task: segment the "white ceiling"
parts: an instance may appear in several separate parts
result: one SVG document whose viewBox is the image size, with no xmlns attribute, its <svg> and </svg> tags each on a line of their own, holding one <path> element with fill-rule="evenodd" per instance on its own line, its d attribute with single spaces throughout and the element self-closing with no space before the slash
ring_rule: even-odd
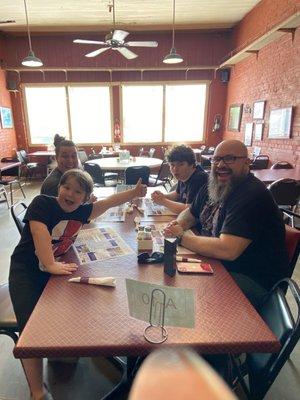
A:
<svg viewBox="0 0 300 400">
<path fill-rule="evenodd" d="M 31 32 L 74 32 L 78 31 L 99 32 L 110 30 L 112 26 L 113 13 L 109 11 L 109 5 L 114 0 L 26 0 Z M 261 0 L 176 0 L 176 29 L 214 29 L 231 28 L 241 20 Z M 116 22 L 116 27 L 133 31 L 170 30 L 172 23 L 172 15 L 173 0 L 115 0 Z M 15 23 L 0 23 L 0 32 L 24 32 L 26 28 L 26 20 L 23 0 L 0 0 L 0 21 L 15 20 Z"/>
</svg>

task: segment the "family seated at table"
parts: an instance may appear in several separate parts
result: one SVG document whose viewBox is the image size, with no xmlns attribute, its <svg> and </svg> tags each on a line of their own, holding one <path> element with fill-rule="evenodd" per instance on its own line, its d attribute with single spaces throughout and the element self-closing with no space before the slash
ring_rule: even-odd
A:
<svg viewBox="0 0 300 400">
<path fill-rule="evenodd" d="M 174 202 L 180 208 L 173 208 L 174 212 L 180 213 L 175 221 L 170 222 L 165 230 L 165 235 L 176 237 L 183 246 L 203 256 L 219 259 L 254 306 L 258 306 L 264 296 L 274 283 L 286 276 L 288 258 L 285 243 L 285 230 L 280 212 L 266 186 L 250 173 L 246 146 L 238 140 L 228 140 L 220 143 L 216 148 L 211 161 L 212 167 L 208 181 L 206 174 L 196 167 L 194 154 L 187 146 L 177 146 L 170 153 L 168 157 L 174 177 L 178 179 L 177 189 L 172 194 L 171 198 L 164 195 L 164 205 L 172 209 Z M 87 173 L 77 169 L 69 169 L 78 166 L 76 147 L 72 141 L 60 141 L 56 151 L 58 165 L 55 177 L 61 175 L 57 197 L 39 195 L 32 201 L 25 215 L 25 225 L 20 241 L 12 255 L 9 281 L 12 300 L 20 329 L 22 331 L 51 274 L 71 275 L 77 268 L 77 264 L 59 262 L 54 259 L 66 252 L 75 240 L 82 225 L 113 207 L 146 194 L 146 186 L 139 181 L 135 188 L 92 203 L 87 202 L 93 190 L 93 180 Z M 24 359 L 22 361 L 30 387 L 33 399 L 53 399 L 42 384 L 42 359 Z M 191 235 L 187 230 L 194 226 L 199 232 L 199 236 Z M 154 192 L 153 200 L 160 203 L 161 196 L 160 192 Z M 45 181 L 43 192 L 47 186 L 47 180 L 51 182 L 52 177 Z"/>
</svg>

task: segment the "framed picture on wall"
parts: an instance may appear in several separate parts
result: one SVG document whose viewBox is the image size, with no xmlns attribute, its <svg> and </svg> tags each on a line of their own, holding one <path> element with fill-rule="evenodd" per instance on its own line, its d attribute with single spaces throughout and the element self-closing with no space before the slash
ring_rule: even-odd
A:
<svg viewBox="0 0 300 400">
<path fill-rule="evenodd" d="M 292 107 L 285 108 L 275 109 L 270 111 L 269 124 L 269 130 L 268 137 L 274 139 L 281 139 L 279 138 L 285 139 L 290 137 L 291 126 L 292 116 Z"/>
<path fill-rule="evenodd" d="M 258 140 L 260 141 L 262 140 L 263 132 L 263 123 L 255 123 L 254 130 L 254 140 Z"/>
<path fill-rule="evenodd" d="M 263 119 L 264 117 L 265 105 L 265 101 L 255 101 L 253 105 L 253 119 Z"/>
<path fill-rule="evenodd" d="M 245 126 L 244 143 L 247 146 L 251 146 L 252 144 L 253 125 L 253 123 L 246 123 Z"/>
<path fill-rule="evenodd" d="M 2 127 L 3 129 L 8 128 L 13 128 L 13 126 L 12 113 L 10 108 L 2 107 L 0 107 L 0 112 Z"/>
<path fill-rule="evenodd" d="M 234 104 L 230 106 L 229 111 L 228 130 L 231 131 L 240 131 L 241 118 L 242 116 L 243 104 Z"/>
</svg>

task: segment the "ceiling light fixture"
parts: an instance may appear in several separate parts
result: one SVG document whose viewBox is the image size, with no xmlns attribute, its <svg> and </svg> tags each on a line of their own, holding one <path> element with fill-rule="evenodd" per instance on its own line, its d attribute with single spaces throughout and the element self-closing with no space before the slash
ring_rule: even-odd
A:
<svg viewBox="0 0 300 400">
<path fill-rule="evenodd" d="M 29 26 L 27 9 L 26 0 L 24 0 L 24 5 L 26 17 L 27 31 L 29 46 L 29 51 L 28 56 L 23 59 L 22 64 L 23 65 L 29 67 L 38 67 L 43 66 L 43 64 L 41 60 L 35 56 L 35 55 L 32 49 L 31 39 Z"/>
<path fill-rule="evenodd" d="M 174 42 L 175 42 L 175 0 L 173 0 L 173 22 L 172 41 L 172 47 L 169 54 L 163 58 L 163 63 L 170 64 L 174 64 L 181 63 L 183 60 L 182 56 L 179 55 L 176 50 Z"/>
</svg>

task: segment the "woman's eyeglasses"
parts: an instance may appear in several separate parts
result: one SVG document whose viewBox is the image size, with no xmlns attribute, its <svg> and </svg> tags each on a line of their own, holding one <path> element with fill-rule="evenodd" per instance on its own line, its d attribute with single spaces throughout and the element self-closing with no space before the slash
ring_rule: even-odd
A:
<svg viewBox="0 0 300 400">
<path fill-rule="evenodd" d="M 225 155 L 227 156 L 220 157 L 216 156 L 211 158 L 210 160 L 211 164 L 217 164 L 221 162 L 219 161 L 223 161 L 226 164 L 231 164 L 235 163 L 237 159 L 248 158 L 245 156 L 239 156 Z"/>
</svg>

